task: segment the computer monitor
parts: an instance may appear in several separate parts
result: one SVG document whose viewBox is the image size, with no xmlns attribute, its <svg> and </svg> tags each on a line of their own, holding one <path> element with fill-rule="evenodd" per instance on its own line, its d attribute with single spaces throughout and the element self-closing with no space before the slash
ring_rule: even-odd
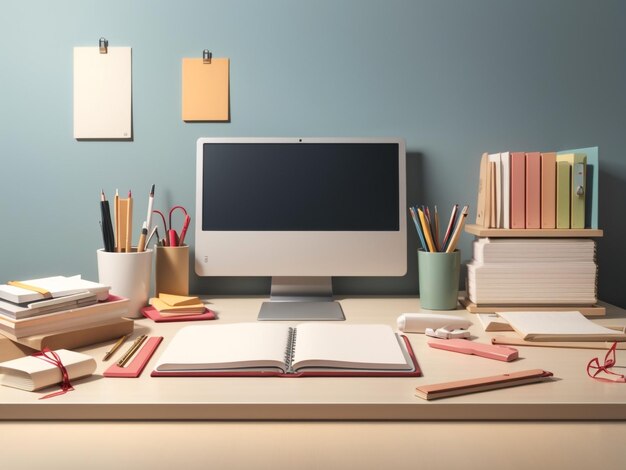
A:
<svg viewBox="0 0 626 470">
<path fill-rule="evenodd" d="M 340 305 L 332 299 L 332 276 L 403 276 L 407 269 L 406 161 L 404 140 L 394 138 L 200 138 L 197 142 L 197 173 L 195 247 L 195 271 L 200 276 L 272 276 L 271 299 L 263 305 L 258 319 L 305 320 L 344 320 Z"/>
</svg>

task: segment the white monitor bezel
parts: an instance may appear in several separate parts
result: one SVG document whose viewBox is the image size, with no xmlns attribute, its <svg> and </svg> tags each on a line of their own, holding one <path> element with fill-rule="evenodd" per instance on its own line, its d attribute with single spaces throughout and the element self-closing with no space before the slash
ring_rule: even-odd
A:
<svg viewBox="0 0 626 470">
<path fill-rule="evenodd" d="M 403 276 L 407 269 L 406 167 L 406 149 L 404 139 L 396 138 L 201 138 L 197 139 L 196 174 L 195 271 L 200 276 Z M 398 144 L 399 176 L 399 230 L 390 232 L 318 231 L 301 232 L 297 231 L 202 231 L 202 200 L 203 146 L 207 143 L 317 143 L 389 143 Z"/>
</svg>

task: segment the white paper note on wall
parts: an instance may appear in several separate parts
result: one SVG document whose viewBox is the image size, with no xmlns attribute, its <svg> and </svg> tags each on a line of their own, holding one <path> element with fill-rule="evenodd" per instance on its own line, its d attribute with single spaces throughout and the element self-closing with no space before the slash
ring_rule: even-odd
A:
<svg viewBox="0 0 626 470">
<path fill-rule="evenodd" d="M 108 47 L 108 53 L 100 53 L 99 47 L 74 47 L 74 139 L 132 139 L 132 90 L 131 47 Z"/>
</svg>

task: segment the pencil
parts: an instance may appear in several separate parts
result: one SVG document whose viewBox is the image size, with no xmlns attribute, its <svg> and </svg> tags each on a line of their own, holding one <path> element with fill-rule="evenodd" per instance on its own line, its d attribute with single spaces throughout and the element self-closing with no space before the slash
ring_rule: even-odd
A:
<svg viewBox="0 0 626 470">
<path fill-rule="evenodd" d="M 454 224 L 458 210 L 458 204 L 455 204 L 452 209 L 450 218 L 449 223 L 444 236 L 444 237 L 441 248 L 444 252 L 447 247 L 448 242 L 451 235 Z"/>
<path fill-rule="evenodd" d="M 147 232 L 147 224 L 144 220 L 140 234 L 139 241 L 137 247 L 137 252 L 141 252 L 145 251 L 145 247 Z"/>
<path fill-rule="evenodd" d="M 131 346 L 123 356 L 117 363 L 118 367 L 123 367 L 127 364 L 130 359 L 143 343 L 147 339 L 147 335 L 141 335 L 135 340 Z"/>
<path fill-rule="evenodd" d="M 439 217 L 437 207 L 435 204 L 434 209 L 434 232 L 433 234 L 434 244 L 437 251 L 442 251 L 442 245 L 439 244 Z"/>
<path fill-rule="evenodd" d="M 101 211 L 103 238 L 105 247 L 105 251 L 110 252 L 114 251 L 114 239 L 113 230 L 111 222 L 109 203 L 107 200 L 103 190 L 101 190 Z"/>
<path fill-rule="evenodd" d="M 130 335 L 128 334 L 119 338 L 115 344 L 113 346 L 105 355 L 103 360 L 106 361 L 111 357 L 111 355 L 115 353 L 121 346 L 127 338 Z"/>
<path fill-rule="evenodd" d="M 435 251 L 434 246 L 432 241 L 432 237 L 430 232 L 430 228 L 423 211 L 418 208 L 418 212 L 422 227 L 428 247 L 428 251 L 433 252 Z"/>
<path fill-rule="evenodd" d="M 409 210 L 415 226 L 416 230 L 418 234 L 419 240 L 423 250 L 428 251 L 427 245 L 422 232 L 418 214 L 417 215 L 416 208 L 414 207 L 409 207 Z"/>
<path fill-rule="evenodd" d="M 451 253 L 455 251 L 465 220 L 468 214 L 468 207 L 466 204 L 463 208 L 458 220 L 449 244 L 445 252 L 447 253 Z"/>
</svg>

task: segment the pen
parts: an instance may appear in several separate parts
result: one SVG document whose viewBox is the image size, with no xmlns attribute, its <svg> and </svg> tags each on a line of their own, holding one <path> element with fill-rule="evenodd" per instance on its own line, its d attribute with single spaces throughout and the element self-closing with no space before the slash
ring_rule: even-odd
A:
<svg viewBox="0 0 626 470">
<path fill-rule="evenodd" d="M 105 355 L 103 360 L 106 361 L 118 350 L 127 338 L 130 335 L 128 334 L 119 338 L 115 344 L 112 347 Z"/>
<path fill-rule="evenodd" d="M 132 250 L 132 216 L 133 204 L 132 193 L 129 189 L 128 198 L 128 202 L 126 226 L 126 242 L 125 251 L 129 254 Z"/>
<path fill-rule="evenodd" d="M 123 356 L 116 364 L 120 367 L 124 367 L 146 339 L 147 339 L 147 335 L 141 335 L 135 340 L 131 346 Z"/>
<path fill-rule="evenodd" d="M 114 199 L 115 221 L 115 240 L 116 242 L 115 251 L 120 253 L 121 249 L 119 245 L 120 226 L 119 201 L 119 193 L 117 189 L 116 190 Z"/>
<path fill-rule="evenodd" d="M 146 220 L 146 227 L 147 231 L 151 231 L 151 223 L 153 207 L 154 198 L 155 184 L 152 184 L 151 189 L 149 194 L 148 207 L 147 215 Z M 146 246 L 145 246 L 141 249 L 145 250 Z"/>
<path fill-rule="evenodd" d="M 179 242 L 179 246 L 183 246 L 184 245 L 184 241 L 190 222 L 191 219 L 189 215 L 186 215 L 182 230 L 180 235 Z"/>
</svg>

